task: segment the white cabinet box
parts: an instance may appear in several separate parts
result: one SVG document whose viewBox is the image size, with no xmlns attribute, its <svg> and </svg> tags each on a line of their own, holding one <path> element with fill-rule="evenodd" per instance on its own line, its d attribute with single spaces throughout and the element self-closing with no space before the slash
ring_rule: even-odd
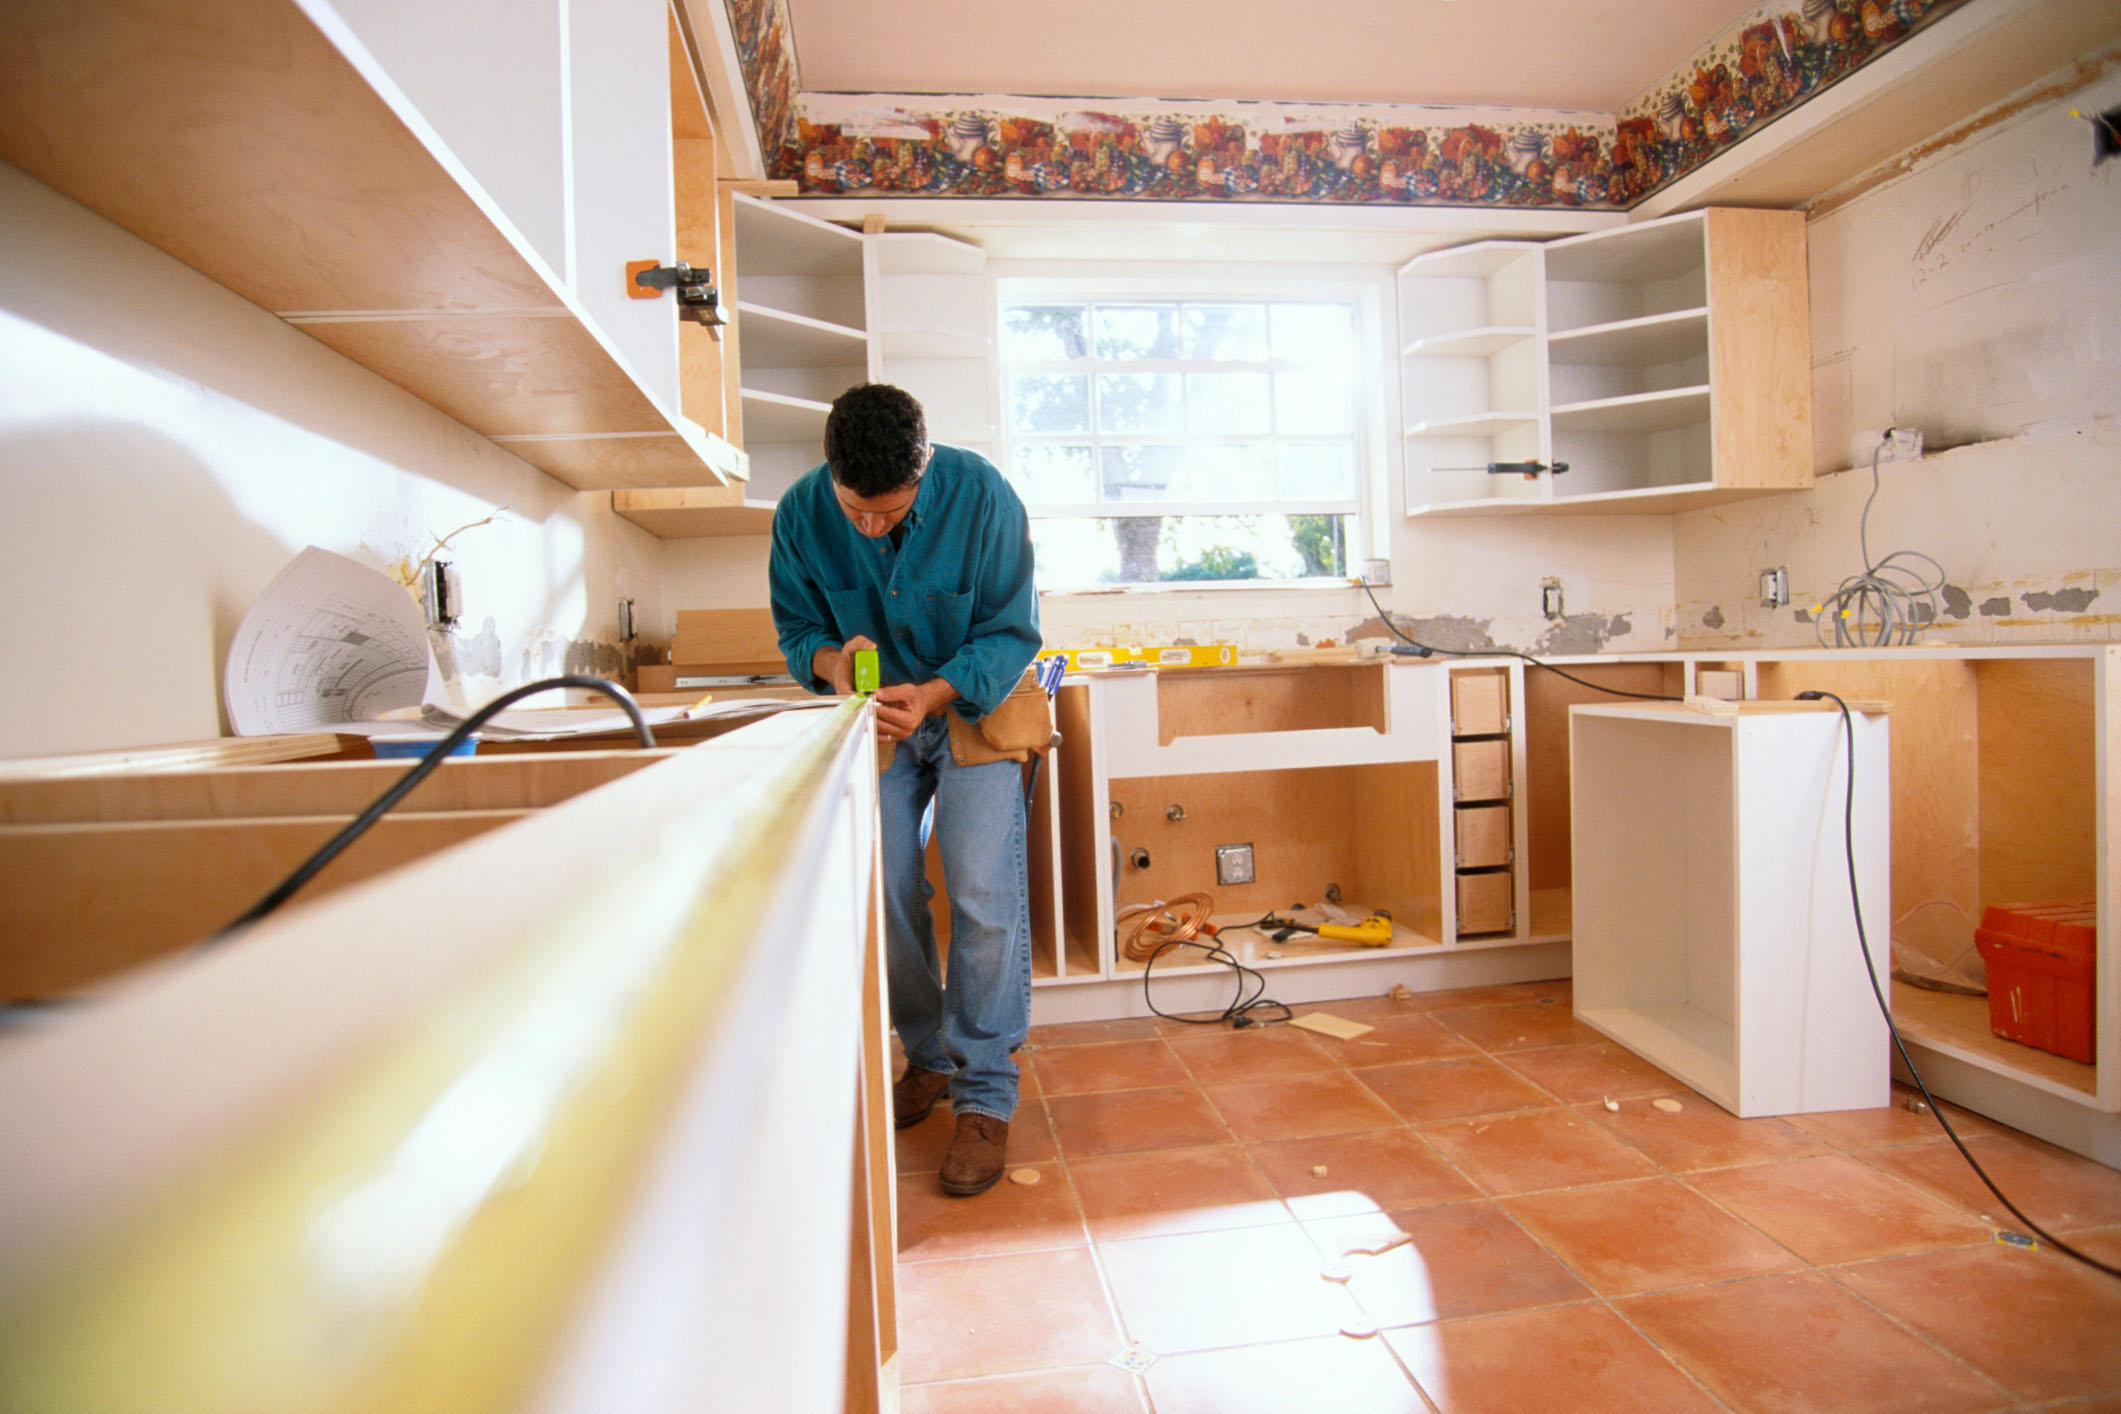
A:
<svg viewBox="0 0 2121 1414">
<path fill-rule="evenodd" d="M 1889 1037 L 1872 988 L 1885 986 L 1889 956 L 1888 730 L 1883 713 L 1854 713 L 1853 870 L 1844 825 L 1851 770 L 1841 714 L 1824 701 L 1809 711 L 1785 702 L 1725 713 L 1683 707 L 1578 705 L 1570 714 L 1573 771 L 1574 997 L 1578 1017 L 1742 1117 L 1875 1107 L 1889 1101 Z M 1861 897 L 1872 974 L 1868 977 L 1851 897 L 1852 874 Z"/>
</svg>

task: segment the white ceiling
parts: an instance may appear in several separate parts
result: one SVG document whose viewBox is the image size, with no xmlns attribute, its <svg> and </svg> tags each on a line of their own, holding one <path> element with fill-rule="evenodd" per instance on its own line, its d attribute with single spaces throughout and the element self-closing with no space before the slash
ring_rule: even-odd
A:
<svg viewBox="0 0 2121 1414">
<path fill-rule="evenodd" d="M 1689 56 L 1757 5 L 1745 0 L 1437 0 L 1330 0 L 1323 11 L 1302 0 L 1068 0 L 1042 7 L 1006 7 L 953 0 L 786 0 L 801 87 L 810 91 L 975 94 L 1540 108 L 1615 113 L 1678 68 Z"/>
</svg>

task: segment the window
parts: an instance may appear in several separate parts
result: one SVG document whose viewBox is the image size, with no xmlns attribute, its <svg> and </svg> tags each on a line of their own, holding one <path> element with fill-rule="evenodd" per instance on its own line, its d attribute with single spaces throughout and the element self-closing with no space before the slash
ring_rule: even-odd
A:
<svg viewBox="0 0 2121 1414">
<path fill-rule="evenodd" d="M 1357 375 L 1354 299 L 1061 298 L 1004 291 L 1000 311 L 1006 471 L 1030 511 L 1041 587 L 1056 589 L 1177 580 L 1275 582 L 1346 576 L 1351 523 L 1360 505 L 1361 378 Z"/>
</svg>

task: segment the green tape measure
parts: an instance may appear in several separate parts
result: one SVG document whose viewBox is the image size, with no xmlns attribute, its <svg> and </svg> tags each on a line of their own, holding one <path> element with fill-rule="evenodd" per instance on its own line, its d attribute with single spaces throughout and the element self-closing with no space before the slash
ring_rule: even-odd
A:
<svg viewBox="0 0 2121 1414">
<path fill-rule="evenodd" d="M 856 693 L 864 695 L 872 694 L 881 686 L 877 652 L 874 648 L 855 651 L 854 660 L 853 685 Z"/>
</svg>

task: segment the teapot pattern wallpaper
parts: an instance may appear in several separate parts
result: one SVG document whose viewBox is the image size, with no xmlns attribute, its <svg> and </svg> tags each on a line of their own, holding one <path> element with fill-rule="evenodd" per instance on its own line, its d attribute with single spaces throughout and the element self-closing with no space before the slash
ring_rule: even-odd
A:
<svg viewBox="0 0 2121 1414">
<path fill-rule="evenodd" d="M 1074 101 L 993 95 L 952 97 L 809 93 L 800 90 L 784 0 L 725 0 L 770 175 L 796 181 L 802 194 L 1375 203 L 1487 206 L 1624 208 L 1702 165 L 1755 129 L 1855 70 L 1963 0 L 1808 0 L 1754 10 L 1618 115 L 1419 106 Z"/>
</svg>

